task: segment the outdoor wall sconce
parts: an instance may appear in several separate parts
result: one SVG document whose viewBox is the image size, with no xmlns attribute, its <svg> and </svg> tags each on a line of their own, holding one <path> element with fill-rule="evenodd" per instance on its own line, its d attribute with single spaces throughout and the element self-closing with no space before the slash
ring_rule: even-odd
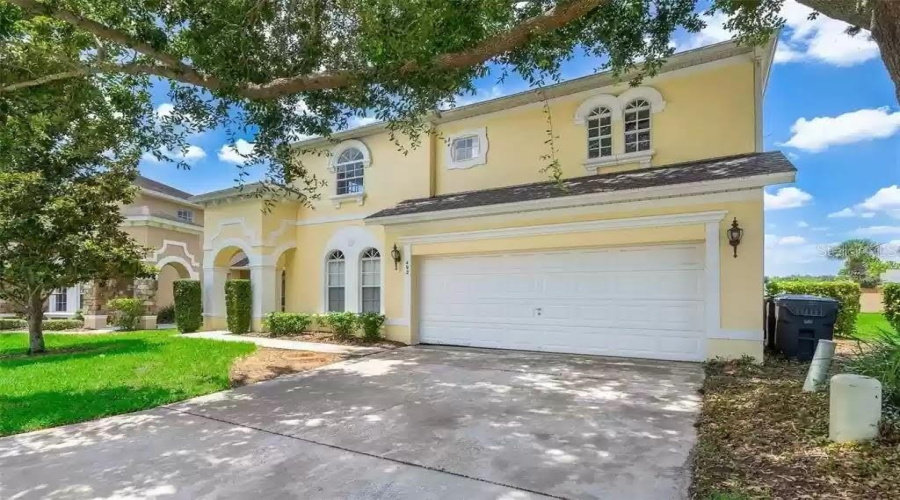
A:
<svg viewBox="0 0 900 500">
<path fill-rule="evenodd" d="M 396 244 L 394 244 L 390 254 L 392 259 L 393 259 L 395 266 L 395 270 L 399 270 L 399 264 L 401 260 L 401 254 Z"/>
<path fill-rule="evenodd" d="M 738 222 L 735 217 L 731 226 L 727 231 L 729 243 L 734 249 L 734 257 L 737 258 L 737 248 L 741 241 L 743 236 L 744 230 L 740 228 Z"/>
</svg>

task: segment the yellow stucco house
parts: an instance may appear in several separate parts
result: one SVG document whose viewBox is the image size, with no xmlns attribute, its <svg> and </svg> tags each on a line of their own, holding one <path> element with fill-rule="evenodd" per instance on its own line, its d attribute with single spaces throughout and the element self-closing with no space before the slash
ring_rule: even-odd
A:
<svg viewBox="0 0 900 500">
<path fill-rule="evenodd" d="M 382 123 L 338 133 L 329 141 L 312 139 L 297 145 L 298 159 L 328 184 L 312 209 L 282 199 L 268 212 L 261 211 L 262 201 L 237 188 L 200 195 L 191 199 L 205 208 L 203 279 L 205 329 L 225 328 L 224 283 L 238 254 L 252 279 L 254 328 L 268 312 L 382 311 L 387 317 L 386 337 L 408 343 L 442 344 L 691 361 L 746 355 L 761 358 L 763 347 L 762 311 L 764 234 L 763 191 L 766 185 L 794 182 L 796 170 L 780 152 L 763 152 L 761 108 L 775 44 L 754 48 L 728 42 L 673 55 L 656 76 L 635 87 L 604 73 L 433 114 L 433 134 L 406 154 L 392 143 Z M 564 180 L 558 184 L 539 170 L 546 164 L 548 110 Z M 738 247 L 731 247 L 727 232 L 735 219 L 744 232 Z M 312 147 L 326 150 L 328 155 L 301 154 Z"/>
</svg>

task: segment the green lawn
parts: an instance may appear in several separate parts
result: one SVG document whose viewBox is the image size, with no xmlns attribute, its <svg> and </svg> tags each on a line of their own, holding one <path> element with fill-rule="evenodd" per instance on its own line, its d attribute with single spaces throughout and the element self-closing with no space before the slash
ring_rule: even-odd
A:
<svg viewBox="0 0 900 500">
<path fill-rule="evenodd" d="M 95 335 L 45 334 L 49 354 L 37 356 L 27 356 L 27 335 L 19 333 L 0 334 L 0 436 L 94 419 L 105 416 L 131 412 L 229 388 L 229 369 L 234 360 L 255 350 L 255 345 L 179 337 L 174 330 Z"/>
<path fill-rule="evenodd" d="M 871 339 L 878 338 L 881 332 L 895 335 L 897 334 L 881 313 L 859 313 L 857 320 L 856 336 L 865 339 Z"/>
</svg>

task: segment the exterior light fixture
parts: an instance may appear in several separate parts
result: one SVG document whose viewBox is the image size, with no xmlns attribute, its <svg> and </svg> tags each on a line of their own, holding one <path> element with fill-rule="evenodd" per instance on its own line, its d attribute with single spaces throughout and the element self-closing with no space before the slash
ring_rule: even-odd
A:
<svg viewBox="0 0 900 500">
<path fill-rule="evenodd" d="M 399 264 L 401 260 L 401 253 L 396 244 L 394 244 L 390 254 L 395 264 L 395 270 L 399 270 Z"/>
<path fill-rule="evenodd" d="M 729 243 L 734 249 L 734 257 L 737 258 L 737 248 L 741 241 L 743 236 L 744 230 L 740 228 L 738 222 L 735 217 L 731 226 L 727 231 Z"/>
</svg>

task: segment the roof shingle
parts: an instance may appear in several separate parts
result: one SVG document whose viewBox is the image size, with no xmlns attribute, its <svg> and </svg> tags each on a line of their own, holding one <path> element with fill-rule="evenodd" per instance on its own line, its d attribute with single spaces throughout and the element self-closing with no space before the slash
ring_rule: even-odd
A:
<svg viewBox="0 0 900 500">
<path fill-rule="evenodd" d="M 191 194 L 140 175 L 135 180 L 135 184 L 140 187 L 178 198 L 184 199 L 186 200 L 192 196 Z"/>
<path fill-rule="evenodd" d="M 687 162 L 615 173 L 607 173 L 573 178 L 557 183 L 552 181 L 449 194 L 432 197 L 406 200 L 391 208 L 382 210 L 368 217 L 370 219 L 423 213 L 536 200 L 609 192 L 759 176 L 771 174 L 796 172 L 796 167 L 779 151 L 759 153 L 752 153 Z"/>
</svg>

